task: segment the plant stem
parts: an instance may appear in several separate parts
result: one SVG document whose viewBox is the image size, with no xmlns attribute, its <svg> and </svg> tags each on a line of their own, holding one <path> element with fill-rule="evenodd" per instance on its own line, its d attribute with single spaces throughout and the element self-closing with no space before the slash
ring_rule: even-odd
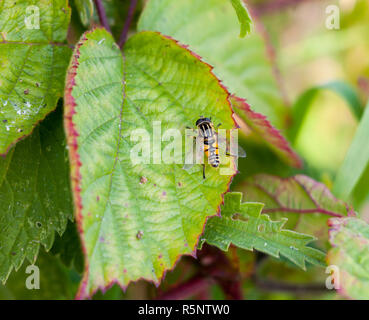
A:
<svg viewBox="0 0 369 320">
<path fill-rule="evenodd" d="M 294 284 L 276 281 L 272 280 L 260 279 L 258 276 L 254 275 L 252 279 L 257 287 L 263 291 L 272 292 L 285 292 L 298 294 L 321 293 L 322 294 L 329 291 L 324 287 L 324 284 Z"/>
<path fill-rule="evenodd" d="M 124 45 L 127 39 L 128 32 L 130 28 L 131 23 L 136 9 L 137 4 L 137 0 L 131 0 L 130 5 L 128 12 L 128 14 L 122 31 L 120 37 L 119 42 L 119 46 L 121 49 Z"/>
<path fill-rule="evenodd" d="M 192 278 L 186 282 L 177 286 L 174 288 L 168 291 L 156 298 L 158 300 L 180 300 L 188 298 L 202 292 L 210 286 L 212 280 L 208 278 L 201 275 L 197 275 Z"/>
<path fill-rule="evenodd" d="M 105 9 L 102 3 L 102 0 L 94 0 L 94 1 L 97 11 L 99 17 L 100 23 L 107 31 L 111 32 L 111 31 L 107 18 L 106 14 Z"/>
</svg>

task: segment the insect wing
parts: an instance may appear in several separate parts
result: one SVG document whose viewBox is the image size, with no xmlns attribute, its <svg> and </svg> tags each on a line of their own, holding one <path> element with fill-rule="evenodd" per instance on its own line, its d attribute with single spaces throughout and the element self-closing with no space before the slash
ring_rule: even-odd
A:
<svg viewBox="0 0 369 320">
<path fill-rule="evenodd" d="M 226 135 L 224 134 L 217 134 L 218 143 L 219 149 L 221 152 L 223 154 L 235 157 L 244 158 L 246 157 L 246 152 L 243 148 L 238 145 L 237 137 L 235 137 L 235 135 L 231 133 L 230 137 L 230 141 L 229 145 L 227 142 Z"/>
<path fill-rule="evenodd" d="M 186 130 L 185 153 L 185 163 L 183 167 L 184 170 L 188 170 L 192 168 L 195 164 L 202 164 L 204 160 L 204 142 L 203 137 L 200 136 L 197 129 L 188 129 Z"/>
</svg>

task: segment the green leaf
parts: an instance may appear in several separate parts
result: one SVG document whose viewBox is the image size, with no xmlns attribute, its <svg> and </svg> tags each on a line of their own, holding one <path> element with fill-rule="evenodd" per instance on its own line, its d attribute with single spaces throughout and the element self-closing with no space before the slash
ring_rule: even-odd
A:
<svg viewBox="0 0 369 320">
<path fill-rule="evenodd" d="M 202 167 L 196 164 L 189 172 L 182 169 L 183 164 L 152 164 L 153 147 L 148 149 L 151 161 L 147 164 L 132 164 L 129 152 L 137 143 L 130 140 L 133 130 L 143 128 L 153 137 L 153 121 L 161 121 L 162 133 L 167 129 L 180 129 L 184 134 L 186 126 L 193 127 L 200 114 L 212 117 L 214 123 L 222 123 L 222 129 L 232 129 L 234 124 L 227 91 L 221 86 L 208 65 L 200 61 L 197 56 L 174 41 L 154 32 L 137 33 L 126 44 L 123 56 L 110 34 L 101 28 L 85 34 L 76 47 L 67 78 L 65 97 L 65 123 L 69 146 L 76 215 L 83 242 L 86 270 L 78 297 L 84 298 L 115 281 L 125 287 L 131 282 L 142 278 L 159 283 L 165 271 L 172 268 L 182 254 L 193 254 L 207 217 L 216 214 L 222 199 L 222 194 L 226 192 L 232 176 L 220 175 L 219 170 L 206 166 L 206 179 L 202 179 Z M 168 145 L 163 142 L 158 148 L 162 151 Z"/>
<path fill-rule="evenodd" d="M 61 236 L 57 235 L 54 242 L 52 249 L 49 251 L 53 254 L 59 256 L 61 261 L 66 267 L 70 268 L 74 267 L 77 272 L 82 273 L 83 271 L 83 254 L 79 237 L 77 230 L 76 224 L 69 221 L 66 228 L 65 232 Z"/>
<path fill-rule="evenodd" d="M 330 242 L 333 247 L 328 253 L 327 258 L 328 264 L 339 267 L 338 281 L 339 287 L 339 292 L 345 296 L 354 299 L 369 299 L 369 226 L 365 221 L 355 218 L 344 218 L 342 219 L 329 219 L 330 229 L 329 233 L 330 237 Z"/>
<path fill-rule="evenodd" d="M 244 191 L 246 201 L 258 201 L 266 204 L 262 212 L 269 214 L 275 219 L 280 219 L 288 216 L 287 227 L 296 231 L 309 233 L 322 240 L 327 240 L 328 236 L 326 224 L 328 219 L 332 217 L 341 217 L 349 215 L 355 215 L 354 210 L 341 200 L 336 199 L 324 184 L 320 183 L 305 175 L 298 175 L 288 178 L 282 178 L 270 175 L 260 174 L 250 178 L 240 185 L 237 189 Z"/>
<path fill-rule="evenodd" d="M 240 127 L 241 131 L 248 135 L 252 134 L 257 137 L 279 156 L 285 163 L 298 168 L 302 168 L 302 162 L 298 155 L 293 151 L 288 142 L 277 129 L 273 127 L 266 117 L 258 113 L 254 112 L 245 100 L 232 95 L 230 99 L 233 109 L 235 113 L 234 117 L 236 122 Z"/>
<path fill-rule="evenodd" d="M 307 262 L 317 265 L 324 265 L 325 254 L 318 250 L 308 246 L 315 238 L 311 236 L 283 229 L 286 219 L 279 221 L 272 221 L 269 216 L 261 213 L 264 205 L 261 203 L 251 202 L 241 203 L 242 193 L 238 193 L 234 192 L 225 194 L 224 205 L 221 209 L 221 217 L 213 217 L 208 220 L 202 239 L 202 244 L 205 240 L 209 244 L 217 246 L 226 252 L 231 244 L 247 250 L 257 250 L 278 258 L 282 255 L 300 267 L 305 270 Z"/>
<path fill-rule="evenodd" d="M 37 256 L 41 244 L 48 250 L 52 246 L 55 230 L 60 234 L 65 230 L 68 218 L 72 219 L 73 212 L 69 181 L 69 168 L 63 128 L 61 107 L 50 115 L 34 131 L 32 135 L 23 141 L 19 142 L 15 148 L 10 151 L 6 158 L 0 158 L 0 279 L 4 283 L 13 268 L 18 269 L 26 257 L 29 262 L 34 262 Z"/>
<path fill-rule="evenodd" d="M 85 27 L 88 27 L 90 25 L 94 10 L 94 5 L 92 0 L 75 0 L 75 5 L 79 14 L 81 22 Z"/>
<path fill-rule="evenodd" d="M 0 2 L 0 133 L 0 154 L 6 154 L 10 147 L 20 139 L 30 134 L 38 122 L 45 118 L 48 113 L 56 108 L 57 101 L 62 95 L 63 91 L 65 74 L 71 51 L 65 43 L 66 35 L 70 18 L 70 9 L 66 0 L 47 0 L 43 1 L 27 0 L 20 1 L 4 0 Z M 39 29 L 37 23 L 37 11 L 39 15 Z"/>
<path fill-rule="evenodd" d="M 243 0 L 231 0 L 232 5 L 236 11 L 240 24 L 241 28 L 240 33 L 240 38 L 244 37 L 251 32 L 252 24 L 252 22 L 251 17 L 245 4 L 244 4 Z"/>
<path fill-rule="evenodd" d="M 352 143 L 349 149 L 342 165 L 337 174 L 333 189 L 334 193 L 339 197 L 344 199 L 348 199 L 358 184 L 362 187 L 359 191 L 367 195 L 369 191 L 369 185 L 366 183 L 360 183 L 363 177 L 366 182 L 369 172 L 369 146 L 368 142 L 369 130 L 369 103 L 368 103 L 357 130 Z"/>
<path fill-rule="evenodd" d="M 178 0 L 174 1 L 168 0 L 154 0 L 148 2 L 140 18 L 138 25 L 138 31 L 148 30 L 157 31 L 172 37 L 189 46 L 207 62 L 213 66 L 215 75 L 224 82 L 230 92 L 240 97 L 246 98 L 255 111 L 266 115 L 273 125 L 283 129 L 285 116 L 288 111 L 285 107 L 283 99 L 273 72 L 273 68 L 270 60 L 266 53 L 267 49 L 262 36 L 256 33 L 242 39 L 238 37 L 239 27 L 232 4 L 225 0 Z"/>
<path fill-rule="evenodd" d="M 363 108 L 358 95 L 352 87 L 352 86 L 347 83 L 340 81 L 333 81 L 328 83 L 311 88 L 303 93 L 297 100 L 294 105 L 292 109 L 293 113 L 292 115 L 293 119 L 293 123 L 288 132 L 290 140 L 294 143 L 298 136 L 299 131 L 310 109 L 310 107 L 316 96 L 322 91 L 329 90 L 335 93 L 341 97 L 345 100 L 353 115 L 359 121 L 363 113 Z"/>
</svg>

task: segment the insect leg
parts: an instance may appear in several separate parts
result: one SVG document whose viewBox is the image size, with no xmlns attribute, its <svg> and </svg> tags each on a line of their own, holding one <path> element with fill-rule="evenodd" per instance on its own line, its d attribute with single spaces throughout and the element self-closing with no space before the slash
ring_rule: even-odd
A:
<svg viewBox="0 0 369 320">
<path fill-rule="evenodd" d="M 203 179 L 206 179 L 205 174 L 205 164 L 202 164 L 203 168 Z"/>
</svg>

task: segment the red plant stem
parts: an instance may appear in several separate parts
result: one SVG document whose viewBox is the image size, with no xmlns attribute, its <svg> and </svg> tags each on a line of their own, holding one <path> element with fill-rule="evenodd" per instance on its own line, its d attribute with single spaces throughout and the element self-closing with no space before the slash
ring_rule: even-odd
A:
<svg viewBox="0 0 369 320">
<path fill-rule="evenodd" d="M 134 15 L 136 8 L 137 4 L 137 0 L 131 0 L 130 5 L 128 12 L 128 14 L 120 36 L 119 42 L 119 46 L 121 49 L 124 45 L 127 39 L 128 32 Z"/>
<path fill-rule="evenodd" d="M 111 32 L 111 31 L 107 18 L 106 14 L 105 9 L 102 3 L 102 0 L 94 0 L 94 1 L 97 11 L 99 17 L 100 23 L 107 31 Z"/>
<path fill-rule="evenodd" d="M 180 300 L 188 298 L 202 292 L 206 289 L 211 285 L 212 281 L 208 278 L 201 275 L 197 275 L 192 278 L 188 281 L 182 284 L 181 284 L 159 296 L 155 299 L 160 300 Z"/>
</svg>

